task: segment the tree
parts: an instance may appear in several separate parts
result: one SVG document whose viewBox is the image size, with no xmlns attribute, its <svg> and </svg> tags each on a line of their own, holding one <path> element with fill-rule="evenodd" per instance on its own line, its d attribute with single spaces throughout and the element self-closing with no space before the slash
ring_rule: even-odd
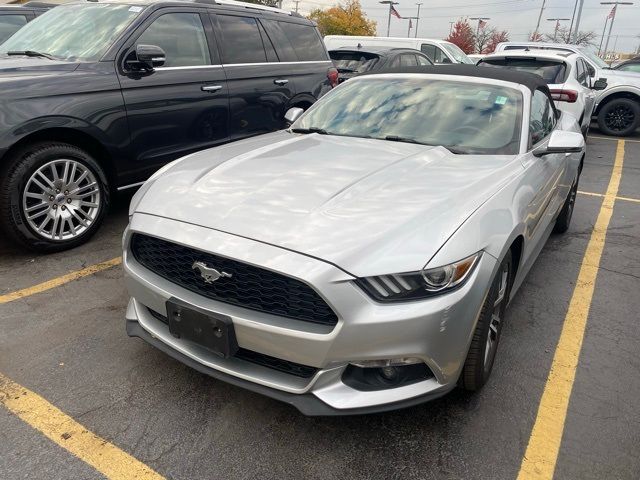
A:
<svg viewBox="0 0 640 480">
<path fill-rule="evenodd" d="M 372 36 L 376 34 L 376 22 L 367 19 L 361 8 L 359 0 L 346 0 L 345 4 L 330 8 L 326 10 L 316 9 L 310 13 L 309 18 L 317 23 L 320 32 L 323 36 L 328 35 L 353 35 Z"/>
<path fill-rule="evenodd" d="M 557 29 L 557 33 L 554 41 L 554 34 L 549 34 L 545 35 L 547 41 L 561 43 L 569 43 L 586 46 L 591 46 L 595 45 L 595 40 L 598 35 L 593 31 L 579 31 L 576 40 L 574 41 L 571 40 L 571 33 L 567 27 L 561 27 Z"/>
<path fill-rule="evenodd" d="M 543 42 L 544 40 L 543 35 L 538 32 L 532 32 L 529 37 L 529 41 L 534 42 Z"/>
<path fill-rule="evenodd" d="M 448 41 L 456 45 L 467 54 L 474 53 L 475 49 L 474 40 L 474 33 L 472 28 L 467 19 L 459 19 L 454 25 L 450 34 L 445 40 Z"/>
<path fill-rule="evenodd" d="M 488 28 L 485 22 L 484 25 L 480 26 L 477 30 L 474 35 L 474 53 L 484 53 L 491 39 L 496 31 L 492 28 Z"/>
<path fill-rule="evenodd" d="M 279 5 L 279 1 L 277 0 L 243 0 L 243 1 L 256 4 L 263 5 L 271 7 L 278 7 Z"/>
<path fill-rule="evenodd" d="M 483 54 L 493 53 L 499 43 L 509 41 L 509 35 L 507 31 L 501 31 L 499 32 L 494 30 L 486 46 L 481 52 Z"/>
</svg>

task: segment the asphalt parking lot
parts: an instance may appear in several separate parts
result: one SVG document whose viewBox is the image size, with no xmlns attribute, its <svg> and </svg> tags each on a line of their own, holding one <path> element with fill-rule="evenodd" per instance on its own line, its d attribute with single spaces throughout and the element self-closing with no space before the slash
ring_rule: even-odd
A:
<svg viewBox="0 0 640 480">
<path fill-rule="evenodd" d="M 0 478 L 61 479 L 125 478 L 220 479 L 428 479 L 432 478 L 475 479 L 551 478 L 566 479 L 640 479 L 640 409 L 640 134 L 621 142 L 592 131 L 571 228 L 565 235 L 551 237 L 510 307 L 492 378 L 480 393 L 472 395 L 456 391 L 440 400 L 397 412 L 340 418 L 305 418 L 292 407 L 201 375 L 137 339 L 127 338 L 123 327 L 127 299 L 119 263 L 121 234 L 127 222 L 127 197 L 120 198 L 100 232 L 87 244 L 68 252 L 44 256 L 25 253 L 0 240 L 0 383 Z M 113 259 L 95 269 L 86 268 Z"/>
</svg>

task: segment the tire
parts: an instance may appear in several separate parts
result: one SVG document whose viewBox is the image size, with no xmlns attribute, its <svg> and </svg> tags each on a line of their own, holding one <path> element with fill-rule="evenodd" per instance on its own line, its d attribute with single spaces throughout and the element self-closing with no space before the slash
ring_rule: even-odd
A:
<svg viewBox="0 0 640 480">
<path fill-rule="evenodd" d="M 640 124 L 640 105 L 637 101 L 626 98 L 616 98 L 605 104 L 600 110 L 598 114 L 597 121 L 600 129 L 604 134 L 612 136 L 629 136 L 637 129 Z"/>
<path fill-rule="evenodd" d="M 31 145 L 8 158 L 0 173 L 0 229 L 13 241 L 29 249 L 40 252 L 54 252 L 69 249 L 84 243 L 95 233 L 102 221 L 109 205 L 109 188 L 104 171 L 92 156 L 84 150 L 69 144 L 54 142 L 44 142 Z"/>
<path fill-rule="evenodd" d="M 569 228 L 576 199 L 579 179 L 579 174 L 577 175 L 571 188 L 553 228 L 553 233 L 560 234 L 565 233 Z"/>
<path fill-rule="evenodd" d="M 491 374 L 504 321 L 504 315 L 508 301 L 512 282 L 512 255 L 510 251 L 501 263 L 499 268 L 492 280 L 491 287 L 482 307 L 481 311 L 459 381 L 459 386 L 468 391 L 476 391 L 482 388 Z"/>
</svg>

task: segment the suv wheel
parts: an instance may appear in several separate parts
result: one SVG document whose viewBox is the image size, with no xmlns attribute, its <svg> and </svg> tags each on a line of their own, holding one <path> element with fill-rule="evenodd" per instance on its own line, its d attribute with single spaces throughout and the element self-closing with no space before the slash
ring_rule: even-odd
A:
<svg viewBox="0 0 640 480">
<path fill-rule="evenodd" d="M 636 130 L 640 123 L 640 104 L 636 101 L 626 98 L 617 98 L 605 104 L 600 110 L 597 119 L 600 130 L 607 135 L 616 136 L 627 136 L 631 134 Z"/>
<path fill-rule="evenodd" d="M 470 391 L 477 391 L 485 384 L 491 374 L 503 325 L 504 316 L 510 293 L 512 270 L 512 255 L 509 251 L 501 264 L 493 280 L 488 294 L 483 305 L 459 381 L 460 386 L 464 389 Z"/>
<path fill-rule="evenodd" d="M 109 196 L 105 174 L 96 161 L 85 151 L 72 145 L 61 143 L 40 143 L 23 150 L 8 160 L 0 180 L 0 225 L 10 238 L 31 249 L 43 252 L 59 251 L 74 247 L 87 241 L 98 228 L 108 207 Z"/>
</svg>

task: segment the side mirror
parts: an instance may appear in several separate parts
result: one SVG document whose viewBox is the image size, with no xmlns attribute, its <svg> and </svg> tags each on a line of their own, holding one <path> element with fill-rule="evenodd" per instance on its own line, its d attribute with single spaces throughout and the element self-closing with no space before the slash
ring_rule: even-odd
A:
<svg viewBox="0 0 640 480">
<path fill-rule="evenodd" d="M 608 85 L 607 82 L 606 78 L 599 78 L 593 82 L 591 88 L 594 90 L 602 90 L 606 89 Z"/>
<path fill-rule="evenodd" d="M 533 152 L 533 156 L 540 157 L 550 154 L 567 153 L 578 153 L 583 151 L 585 144 L 583 135 L 579 133 L 570 131 L 556 130 L 551 135 L 547 144 L 536 148 Z"/>
<path fill-rule="evenodd" d="M 128 59 L 126 64 L 136 70 L 145 70 L 151 72 L 157 67 L 161 67 L 166 62 L 166 55 L 163 49 L 154 45 L 146 45 L 140 44 L 136 46 L 135 51 L 130 54 Z"/>
<path fill-rule="evenodd" d="M 289 109 L 288 109 L 284 117 L 286 121 L 290 124 L 294 123 L 304 112 L 305 111 L 301 108 L 297 107 L 293 107 Z"/>
</svg>

